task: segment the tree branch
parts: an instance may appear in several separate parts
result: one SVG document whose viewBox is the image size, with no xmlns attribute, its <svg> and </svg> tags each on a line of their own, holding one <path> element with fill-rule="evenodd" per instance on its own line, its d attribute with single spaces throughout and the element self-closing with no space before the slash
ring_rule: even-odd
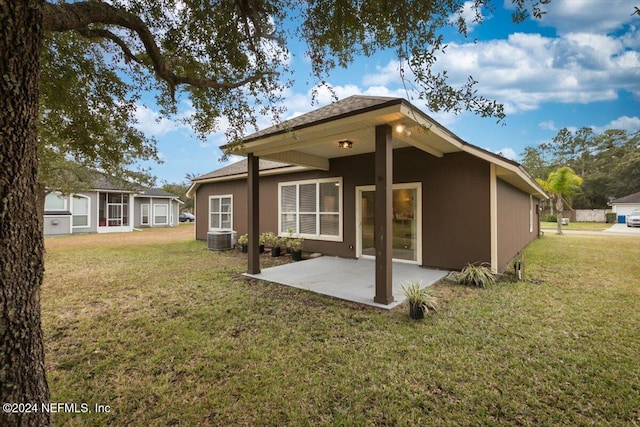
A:
<svg viewBox="0 0 640 427">
<path fill-rule="evenodd" d="M 106 39 L 110 40 L 120 47 L 127 61 L 133 61 L 142 64 L 143 62 L 133 54 L 124 40 L 123 40 L 111 31 L 102 29 L 94 29 L 85 28 L 76 30 L 83 36 L 87 38 L 97 38 Z"/>
<path fill-rule="evenodd" d="M 258 72 L 236 81 L 218 81 L 214 79 L 183 75 L 177 75 L 166 60 L 147 25 L 136 15 L 127 11 L 102 2 L 89 1 L 55 4 L 45 3 L 43 9 L 43 28 L 48 31 L 62 32 L 75 30 L 84 36 L 91 38 L 100 37 L 108 39 L 115 43 L 122 49 L 125 57 L 141 62 L 130 50 L 124 41 L 113 33 L 107 30 L 91 29 L 90 26 L 94 24 L 111 25 L 128 29 L 135 32 L 144 46 L 145 50 L 149 57 L 157 77 L 168 84 L 172 97 L 174 97 L 176 85 L 189 85 L 201 88 L 226 89 L 240 88 L 248 83 L 258 81 L 272 72 Z"/>
</svg>

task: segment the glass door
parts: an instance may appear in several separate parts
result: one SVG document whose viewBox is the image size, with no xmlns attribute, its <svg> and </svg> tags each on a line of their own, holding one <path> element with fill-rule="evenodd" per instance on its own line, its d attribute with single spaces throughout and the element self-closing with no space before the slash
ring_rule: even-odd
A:
<svg viewBox="0 0 640 427">
<path fill-rule="evenodd" d="M 392 239 L 393 259 L 418 262 L 420 245 L 420 214 L 419 203 L 420 189 L 418 184 L 399 184 L 394 186 L 392 201 Z M 359 217 L 358 236 L 359 240 L 360 256 L 375 256 L 374 220 L 375 204 L 375 187 L 362 187 L 358 191 Z"/>
</svg>

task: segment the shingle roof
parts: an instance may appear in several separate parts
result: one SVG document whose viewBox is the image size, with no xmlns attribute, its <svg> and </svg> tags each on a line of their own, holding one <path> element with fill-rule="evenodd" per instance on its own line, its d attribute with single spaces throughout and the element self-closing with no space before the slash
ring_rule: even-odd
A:
<svg viewBox="0 0 640 427">
<path fill-rule="evenodd" d="M 148 188 L 146 189 L 142 189 L 137 192 L 140 195 L 148 196 L 153 197 L 170 197 L 177 198 L 177 196 L 173 194 L 158 188 Z"/>
<path fill-rule="evenodd" d="M 246 137 L 243 141 L 247 142 L 264 137 L 268 135 L 283 133 L 293 129 L 303 128 L 307 126 L 319 124 L 323 122 L 335 120 L 345 116 L 349 116 L 358 113 L 362 113 L 370 109 L 379 109 L 385 104 L 391 105 L 403 102 L 402 98 L 371 96 L 354 95 L 344 99 L 299 116 L 295 117 L 277 125 L 261 130 Z"/>
<path fill-rule="evenodd" d="M 621 198 L 616 199 L 611 202 L 611 204 L 615 204 L 636 203 L 640 203 L 640 192 L 639 192 L 628 195 Z"/>
<path fill-rule="evenodd" d="M 242 159 L 242 160 L 206 174 L 197 177 L 192 180 L 194 182 L 214 178 L 246 174 L 248 171 L 248 166 L 247 159 Z M 259 159 L 259 171 L 269 170 L 288 167 L 292 165 L 289 164 L 270 160 Z"/>
<path fill-rule="evenodd" d="M 158 188 L 142 188 L 130 183 L 129 183 L 116 179 L 112 182 L 112 178 L 106 176 L 100 173 L 96 173 L 96 178 L 90 187 L 95 190 L 104 190 L 123 191 L 153 197 L 165 197 L 178 198 L 178 196 L 160 189 Z"/>
</svg>

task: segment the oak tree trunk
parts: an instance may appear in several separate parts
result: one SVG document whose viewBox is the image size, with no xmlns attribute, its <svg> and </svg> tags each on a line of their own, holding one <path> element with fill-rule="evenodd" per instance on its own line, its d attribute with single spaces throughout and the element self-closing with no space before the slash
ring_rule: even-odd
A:
<svg viewBox="0 0 640 427">
<path fill-rule="evenodd" d="M 43 241 L 41 217 L 38 213 L 37 159 L 37 132 L 40 58 L 42 39 L 42 0 L 0 0 L 0 403 L 41 403 L 49 401 L 49 392 L 45 374 L 43 339 L 40 314 L 40 292 L 43 276 Z M 13 413 L 14 408 L 3 406 L 0 416 L 0 426 L 46 426 L 50 424 L 49 414 L 39 411 L 29 413 L 21 412 Z"/>
</svg>

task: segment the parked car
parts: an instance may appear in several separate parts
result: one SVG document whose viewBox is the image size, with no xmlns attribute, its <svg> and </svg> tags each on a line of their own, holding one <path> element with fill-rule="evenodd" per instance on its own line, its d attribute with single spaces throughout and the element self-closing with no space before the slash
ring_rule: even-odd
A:
<svg viewBox="0 0 640 427">
<path fill-rule="evenodd" d="M 634 226 L 640 227 L 640 211 L 635 211 L 630 214 L 626 216 L 626 222 L 628 227 L 636 227 Z"/>
<path fill-rule="evenodd" d="M 179 215 L 179 221 L 182 222 L 193 222 L 195 221 L 195 217 L 193 214 L 186 212 L 184 212 Z"/>
</svg>

